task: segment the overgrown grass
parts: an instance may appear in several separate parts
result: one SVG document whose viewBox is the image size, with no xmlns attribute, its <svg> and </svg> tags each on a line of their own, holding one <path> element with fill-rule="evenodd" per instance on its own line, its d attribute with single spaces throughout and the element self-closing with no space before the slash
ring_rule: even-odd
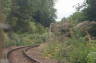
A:
<svg viewBox="0 0 96 63">
<path fill-rule="evenodd" d="M 96 63 L 95 60 L 96 62 L 96 57 L 92 57 L 94 56 L 96 52 L 96 40 L 90 40 L 92 41 L 85 40 L 85 39 L 82 34 L 79 30 L 75 30 L 72 36 L 72 37 L 67 40 L 62 42 L 57 40 L 52 39 L 54 40 L 50 42 L 49 41 L 48 47 L 47 45 L 44 49 L 44 55 L 46 58 L 50 58 L 57 59 L 59 61 L 61 62 L 59 63 Z M 91 52 L 95 52 L 94 54 Z"/>
<path fill-rule="evenodd" d="M 39 33 L 33 34 L 18 34 L 14 33 L 12 38 L 11 39 L 9 38 L 6 42 L 6 47 L 13 46 L 27 46 L 39 44 L 45 42 L 48 37 L 48 35 L 47 34 L 49 33 L 38 34 Z"/>
</svg>

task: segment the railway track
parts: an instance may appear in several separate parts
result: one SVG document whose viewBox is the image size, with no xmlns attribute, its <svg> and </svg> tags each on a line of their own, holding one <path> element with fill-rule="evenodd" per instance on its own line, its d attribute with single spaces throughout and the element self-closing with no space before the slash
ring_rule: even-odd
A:
<svg viewBox="0 0 96 63">
<path fill-rule="evenodd" d="M 13 49 L 12 50 L 8 52 L 7 56 L 9 63 L 41 63 L 35 60 L 33 59 L 35 58 L 31 58 L 25 53 L 31 48 L 38 47 L 40 45 L 36 45 L 34 46 L 29 46 L 21 47 Z"/>
</svg>

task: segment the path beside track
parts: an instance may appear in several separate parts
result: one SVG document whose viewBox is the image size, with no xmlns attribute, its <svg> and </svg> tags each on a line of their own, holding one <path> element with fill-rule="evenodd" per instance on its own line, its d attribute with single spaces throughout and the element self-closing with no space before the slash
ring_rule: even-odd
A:
<svg viewBox="0 0 96 63">
<path fill-rule="evenodd" d="M 27 51 L 26 54 L 27 55 L 31 58 L 35 58 L 33 59 L 41 63 L 58 63 L 58 61 L 53 59 L 46 58 L 43 56 L 42 55 L 42 50 L 41 50 L 45 45 L 46 47 L 46 44 L 42 44 L 38 47 L 32 48 Z"/>
</svg>

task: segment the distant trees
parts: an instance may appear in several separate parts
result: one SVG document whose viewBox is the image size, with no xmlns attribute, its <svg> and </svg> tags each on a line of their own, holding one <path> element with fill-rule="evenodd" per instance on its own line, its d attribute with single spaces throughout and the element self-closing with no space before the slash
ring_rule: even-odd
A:
<svg viewBox="0 0 96 63">
<path fill-rule="evenodd" d="M 33 18 L 37 21 L 36 22 L 40 23 L 45 26 L 49 26 L 51 22 L 54 22 L 56 17 L 55 12 L 56 10 L 53 8 L 54 4 L 54 0 L 40 0 L 40 2 L 37 1 L 39 0 L 35 0 L 36 4 L 37 3 L 36 5 L 33 1 L 32 3 L 34 4 L 32 5 L 36 7 L 33 7 L 33 10 L 35 10 L 33 16 L 32 14 Z"/>
<path fill-rule="evenodd" d="M 55 12 L 56 11 L 53 6 L 54 6 L 54 2 L 56 1 L 52 0 L 11 0 L 11 2 L 11 6 L 9 5 L 11 9 L 11 10 L 7 18 L 7 22 L 13 27 L 15 31 L 19 31 L 17 30 L 24 32 L 28 32 L 30 29 L 30 24 L 28 23 L 33 22 L 38 23 L 45 27 L 47 27 L 51 24 L 50 23 L 54 22 L 56 17 Z M 9 1 L 10 1 L 10 0 L 7 0 Z M 9 4 L 8 2 L 7 4 Z"/>
<path fill-rule="evenodd" d="M 85 15 L 87 18 L 86 20 L 92 21 L 92 20 L 96 21 L 96 0 L 86 0 L 87 8 L 86 7 L 83 11 Z"/>
<path fill-rule="evenodd" d="M 72 14 L 68 19 L 72 21 L 74 21 L 81 22 L 86 20 L 86 17 L 83 12 L 75 12 L 74 14 L 73 12 L 73 16 Z"/>
<path fill-rule="evenodd" d="M 15 31 L 28 32 L 29 30 L 29 21 L 33 21 L 31 20 L 32 16 L 31 18 L 32 12 L 31 7 L 29 1 L 30 0 L 12 0 L 11 12 L 9 14 L 7 18 L 7 22 L 13 27 Z"/>
<path fill-rule="evenodd" d="M 96 0 L 85 0 L 85 1 L 81 6 L 77 6 L 77 8 L 76 6 L 77 12 L 73 13 L 70 17 L 67 18 L 70 20 L 79 22 L 86 21 L 96 21 Z"/>
</svg>

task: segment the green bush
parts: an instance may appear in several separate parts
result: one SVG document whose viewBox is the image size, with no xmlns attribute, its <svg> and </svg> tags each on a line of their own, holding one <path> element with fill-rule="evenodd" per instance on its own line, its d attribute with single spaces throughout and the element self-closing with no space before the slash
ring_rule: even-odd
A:
<svg viewBox="0 0 96 63">
<path fill-rule="evenodd" d="M 28 34 L 29 33 L 23 34 L 18 34 L 14 33 L 13 35 L 12 33 L 12 38 L 11 39 L 9 38 L 6 42 L 6 47 L 11 46 L 27 46 L 32 45 L 39 44 L 46 41 L 48 37 L 48 33 L 38 34 L 40 33 Z"/>
<path fill-rule="evenodd" d="M 92 52 L 88 54 L 87 59 L 88 59 L 87 63 L 96 63 L 96 52 Z"/>
<path fill-rule="evenodd" d="M 50 43 L 49 41 L 48 47 L 47 45 L 44 49 L 44 53 L 45 57 L 57 59 L 59 62 L 60 63 L 89 63 L 87 62 L 91 59 L 90 58 L 88 55 L 89 53 L 95 51 L 96 53 L 96 40 L 90 40 L 92 41 L 85 40 L 85 39 L 81 32 L 77 29 L 76 29 L 72 32 L 74 32 L 72 35 L 72 37 L 68 39 L 63 42 L 59 41 L 55 39 L 56 40 L 53 39 Z M 95 61 L 93 60 L 92 60 L 93 62 Z M 56 49 L 57 47 L 57 51 Z"/>
</svg>

